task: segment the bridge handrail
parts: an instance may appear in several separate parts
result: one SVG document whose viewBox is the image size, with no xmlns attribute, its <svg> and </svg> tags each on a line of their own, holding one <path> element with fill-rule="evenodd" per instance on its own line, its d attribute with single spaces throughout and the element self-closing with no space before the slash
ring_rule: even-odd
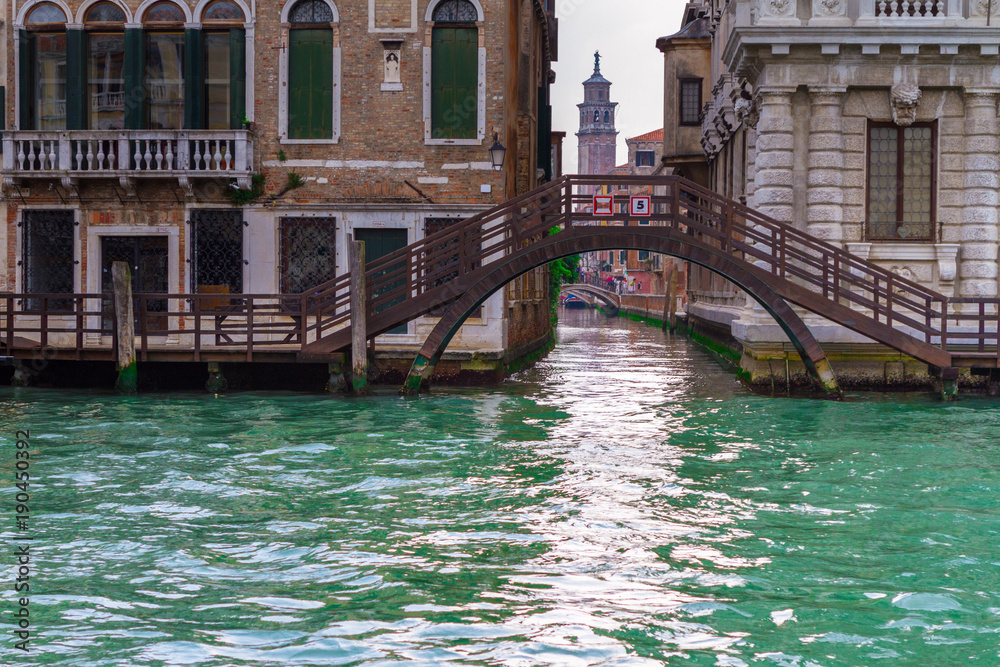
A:
<svg viewBox="0 0 1000 667">
<path fill-rule="evenodd" d="M 652 205 L 650 213 L 642 217 L 706 245 L 764 279 L 776 280 L 802 298 L 791 300 L 824 316 L 838 311 L 841 323 L 850 326 L 840 307 L 921 342 L 947 351 L 949 343 L 976 346 L 980 352 L 996 344 L 1000 327 L 1000 298 L 949 297 L 797 228 L 677 176 L 565 176 L 456 223 L 366 265 L 369 317 L 377 316 L 384 331 L 394 316 L 391 311 L 396 303 L 420 297 L 420 313 L 449 303 L 460 295 L 459 277 L 466 277 L 495 260 L 543 241 L 551 234 L 599 224 L 618 226 L 634 218 L 625 211 L 602 217 L 587 209 L 598 189 L 611 195 L 616 208 L 626 203 L 637 188 L 650 194 Z M 170 300 L 171 316 L 207 311 L 222 298 L 236 305 L 227 316 L 230 323 L 244 322 L 247 348 L 252 351 L 254 328 L 273 303 L 283 304 L 284 316 L 294 312 L 296 332 L 282 343 L 293 339 L 303 350 L 339 331 L 337 341 L 350 324 L 350 273 L 344 273 L 301 293 L 280 295 L 160 294 L 136 295 L 138 305 L 154 299 Z M 0 292 L 0 340 L 13 341 L 14 331 L 36 333 L 58 325 L 80 332 L 88 330 L 87 318 L 100 314 L 75 301 L 69 309 L 67 299 L 109 299 L 109 294 L 17 294 Z M 31 305 L 45 304 L 40 324 L 15 319 L 38 314 Z M 75 329 L 66 318 L 75 315 Z M 282 331 L 291 332 L 287 321 Z M 82 332 L 76 337 L 82 347 Z"/>
</svg>

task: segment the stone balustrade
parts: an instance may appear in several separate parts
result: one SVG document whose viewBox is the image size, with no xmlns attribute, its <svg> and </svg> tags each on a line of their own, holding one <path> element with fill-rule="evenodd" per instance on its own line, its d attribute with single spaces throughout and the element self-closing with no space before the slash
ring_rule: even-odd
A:
<svg viewBox="0 0 1000 667">
<path fill-rule="evenodd" d="M 3 176 L 5 186 L 24 178 L 55 178 L 66 179 L 108 177 L 119 178 L 144 177 L 176 177 L 185 182 L 188 177 L 229 177 L 237 179 L 241 186 L 248 187 L 253 155 L 251 133 L 245 130 L 136 130 L 114 131 L 71 130 L 67 131 L 8 131 L 3 134 Z"/>
<path fill-rule="evenodd" d="M 1000 15 L 1000 0 L 811 0 L 811 9 L 793 0 L 760 0 L 759 7 L 748 11 L 749 24 L 762 26 L 773 25 L 833 25 L 898 27 L 915 26 L 996 25 L 1000 27 L 996 20 Z"/>
</svg>

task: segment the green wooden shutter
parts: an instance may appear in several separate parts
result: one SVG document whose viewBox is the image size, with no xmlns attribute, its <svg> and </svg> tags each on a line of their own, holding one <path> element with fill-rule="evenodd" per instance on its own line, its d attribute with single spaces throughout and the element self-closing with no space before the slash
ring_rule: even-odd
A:
<svg viewBox="0 0 1000 667">
<path fill-rule="evenodd" d="M 306 30 L 290 31 L 288 122 L 290 139 L 332 139 L 332 98 L 333 92 L 332 69 L 332 32 L 328 30 Z"/>
<path fill-rule="evenodd" d="M 125 99 L 124 106 L 124 129 L 142 129 L 145 123 L 144 108 L 145 101 L 144 82 L 145 56 L 145 43 L 143 29 L 125 28 L 124 80 Z"/>
<path fill-rule="evenodd" d="M 230 123 L 232 129 L 240 129 L 242 125 L 242 120 L 246 116 L 245 93 L 246 67 L 246 52 L 245 29 L 230 29 Z"/>
<path fill-rule="evenodd" d="M 67 66 L 66 85 L 66 126 L 68 130 L 86 129 L 86 101 L 85 89 L 87 81 L 85 35 L 83 30 L 67 29 L 66 34 Z"/>
<path fill-rule="evenodd" d="M 476 138 L 478 115 L 478 32 L 476 28 L 434 28 L 432 39 L 432 95 L 431 103 L 432 137 L 437 138 Z"/>
<path fill-rule="evenodd" d="M 184 128 L 189 129 L 202 129 L 204 125 L 204 49 L 201 29 L 186 28 L 184 50 Z"/>
<path fill-rule="evenodd" d="M 18 38 L 19 42 L 18 82 L 19 110 L 18 129 L 23 130 L 35 129 L 33 125 L 33 114 L 31 113 L 33 102 L 31 79 L 31 66 L 34 61 L 32 57 L 32 41 L 30 35 L 24 30 L 19 30 Z"/>
</svg>

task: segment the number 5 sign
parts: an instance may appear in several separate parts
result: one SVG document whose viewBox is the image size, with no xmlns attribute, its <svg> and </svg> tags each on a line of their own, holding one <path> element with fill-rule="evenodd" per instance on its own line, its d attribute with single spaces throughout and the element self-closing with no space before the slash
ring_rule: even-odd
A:
<svg viewBox="0 0 1000 667">
<path fill-rule="evenodd" d="M 651 206 L 651 196 L 632 196 L 630 199 L 630 216 L 637 217 L 646 216 L 650 214 Z"/>
</svg>

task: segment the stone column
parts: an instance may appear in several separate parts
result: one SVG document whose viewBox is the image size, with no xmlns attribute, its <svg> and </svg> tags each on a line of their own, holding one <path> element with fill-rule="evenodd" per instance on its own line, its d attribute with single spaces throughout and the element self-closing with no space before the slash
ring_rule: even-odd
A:
<svg viewBox="0 0 1000 667">
<path fill-rule="evenodd" d="M 966 118 L 964 198 L 961 232 L 960 294 L 964 297 L 993 297 L 997 296 L 998 216 L 1000 181 L 1000 139 L 998 135 L 998 115 L 997 108 L 999 90 L 965 89 Z"/>
<path fill-rule="evenodd" d="M 843 241 L 843 189 L 844 145 L 842 109 L 843 98 L 847 88 L 809 87 L 811 111 L 808 142 L 808 175 L 806 232 L 821 239 L 837 243 Z"/>
<path fill-rule="evenodd" d="M 793 212 L 793 123 L 791 97 L 796 88 L 789 86 L 767 86 L 758 89 L 760 114 L 757 129 L 754 186 L 750 206 L 780 221 L 791 223 Z"/>
</svg>

